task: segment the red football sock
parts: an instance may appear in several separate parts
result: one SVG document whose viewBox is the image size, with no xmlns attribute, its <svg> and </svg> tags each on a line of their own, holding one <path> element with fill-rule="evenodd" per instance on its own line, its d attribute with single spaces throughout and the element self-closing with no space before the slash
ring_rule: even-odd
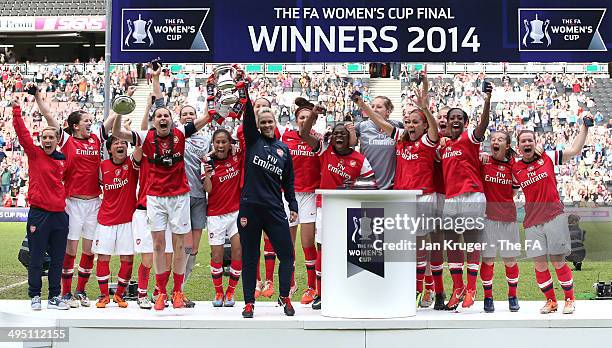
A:
<svg viewBox="0 0 612 348">
<path fill-rule="evenodd" d="M 173 293 L 178 292 L 182 292 L 182 286 L 184 279 L 184 273 L 180 274 L 178 274 L 175 272 L 173 272 L 173 282 L 174 280 L 173 289 Z"/>
<path fill-rule="evenodd" d="M 242 270 L 242 261 L 238 260 L 232 260 L 230 266 L 230 277 L 227 290 L 227 293 L 232 293 L 232 295 L 235 291 L 235 288 L 239 280 Z"/>
<path fill-rule="evenodd" d="M 62 295 L 66 294 L 71 292 L 71 287 L 74 270 L 74 263 L 76 255 L 65 254 L 62 268 L 61 285 L 61 291 Z"/>
<path fill-rule="evenodd" d="M 104 261 L 98 260 L 96 268 L 96 276 L 99 286 L 101 295 L 105 296 L 109 296 L 109 288 L 108 284 L 110 275 L 109 261 Z"/>
<path fill-rule="evenodd" d="M 425 275 L 424 284 L 425 282 L 425 289 L 431 291 L 435 289 L 434 284 L 434 280 L 432 275 Z"/>
<path fill-rule="evenodd" d="M 559 282 L 565 294 L 565 299 L 575 300 L 574 299 L 573 276 L 571 270 L 566 263 L 561 268 L 555 269 L 557 276 Z"/>
<path fill-rule="evenodd" d="M 463 275 L 464 255 L 463 251 L 457 250 L 447 250 L 448 259 L 448 263 L 449 269 L 453 283 L 453 290 L 464 287 L 463 279 Z"/>
<path fill-rule="evenodd" d="M 120 261 L 120 267 L 117 278 L 118 283 L 116 292 L 118 296 L 123 296 L 124 292 L 128 285 L 131 278 L 132 273 L 133 263 L 126 261 Z"/>
<path fill-rule="evenodd" d="M 223 293 L 222 274 L 223 276 L 223 267 L 222 263 L 216 263 L 211 260 L 210 264 L 211 270 L 211 274 L 213 283 L 215 290 L 216 293 Z"/>
<path fill-rule="evenodd" d="M 165 272 L 160 274 L 156 274 L 156 289 L 159 293 L 163 294 L 167 294 L 167 283 L 169 278 L 170 272 L 171 271 L 167 271 Z"/>
<path fill-rule="evenodd" d="M 475 250 L 467 253 L 467 289 L 472 290 L 476 290 L 477 281 L 479 268 L 480 264 L 480 250 Z"/>
<path fill-rule="evenodd" d="M 483 262 L 481 266 L 480 273 L 482 283 L 484 290 L 484 298 L 493 298 L 492 286 L 493 288 L 494 263 L 489 264 Z"/>
<path fill-rule="evenodd" d="M 549 299 L 556 302 L 556 298 L 553 286 L 553 282 L 549 271 L 548 269 L 542 272 L 535 270 L 536 276 L 536 280 L 541 290 L 544 294 L 547 300 Z"/>
<path fill-rule="evenodd" d="M 303 248 L 304 255 L 305 259 L 305 264 L 307 272 L 307 279 L 308 287 L 314 289 L 317 287 L 316 282 L 316 277 L 315 266 L 317 258 L 317 251 L 315 247 L 307 247 Z"/>
<path fill-rule="evenodd" d="M 443 262 L 436 262 L 432 261 L 430 266 L 431 268 L 434 285 L 434 289 L 436 294 L 441 294 L 444 292 L 443 271 Z"/>
<path fill-rule="evenodd" d="M 151 268 L 146 267 L 141 263 L 138 270 L 138 296 L 139 298 L 144 297 L 146 297 L 147 293 L 148 285 L 150 274 Z"/>
<path fill-rule="evenodd" d="M 318 250 L 317 258 L 315 264 L 316 277 L 317 291 L 317 295 L 321 297 L 321 282 L 322 262 L 322 248 Z"/>
<path fill-rule="evenodd" d="M 76 292 L 80 292 L 84 291 L 87 283 L 92 272 L 94 261 L 95 254 L 89 255 L 82 253 L 79 265 L 78 274 L 78 278 Z"/>
<path fill-rule="evenodd" d="M 518 263 L 515 263 L 514 266 L 510 267 L 507 266 L 505 267 L 507 283 L 508 283 L 508 297 L 516 297 L 517 295 L 517 290 L 519 278 L 519 270 Z"/>
<path fill-rule="evenodd" d="M 419 294 L 423 292 L 423 281 L 425 277 L 426 265 L 427 265 L 426 261 L 418 261 L 418 257 L 417 259 L 416 268 L 416 290 Z"/>
<path fill-rule="evenodd" d="M 479 268 L 479 264 L 478 262 L 474 263 L 469 262 L 467 265 L 467 289 L 471 290 L 475 290 L 476 288 L 477 281 Z"/>
<path fill-rule="evenodd" d="M 265 273 L 266 281 L 273 281 L 274 277 L 276 254 L 269 239 L 264 238 L 264 249 L 265 269 Z"/>
</svg>

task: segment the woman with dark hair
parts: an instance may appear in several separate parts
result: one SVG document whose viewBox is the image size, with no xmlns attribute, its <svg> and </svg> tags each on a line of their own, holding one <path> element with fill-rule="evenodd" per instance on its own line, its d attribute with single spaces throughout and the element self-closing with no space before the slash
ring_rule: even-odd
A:
<svg viewBox="0 0 612 348">
<path fill-rule="evenodd" d="M 87 307 L 91 304 L 85 292 L 85 287 L 93 269 L 94 257 L 92 250 L 92 245 L 97 225 L 97 215 L 101 204 L 100 195 L 99 174 L 101 159 L 100 152 L 103 141 L 107 139 L 107 130 L 111 129 L 115 117 L 110 115 L 96 132 L 91 131 L 93 116 L 85 111 L 79 110 L 69 114 L 67 121 L 68 127 L 61 132 L 59 139 L 59 145 L 62 152 L 67 158 L 68 166 L 65 173 L 66 199 L 66 212 L 70 218 L 68 238 L 62 270 L 62 297 L 73 309 L 80 305 Z M 59 129 L 59 125 L 50 111 L 49 107 L 43 100 L 41 94 L 37 91 L 35 97 L 39 110 L 45 118 L 49 126 Z M 78 281 L 75 296 L 71 291 L 71 287 L 78 244 L 82 237 L 82 252 L 79 264 Z M 134 92 L 135 88 L 131 87 L 128 93 L 131 97 Z"/>
<path fill-rule="evenodd" d="M 319 189 L 336 189 L 347 181 L 353 181 L 361 177 L 372 177 L 374 173 L 367 159 L 360 153 L 351 148 L 349 144 L 350 134 L 346 126 L 342 123 L 336 124 L 332 130 L 329 142 L 324 142 L 311 133 L 312 127 L 320 113 L 325 113 L 321 106 L 304 105 L 310 110 L 310 114 L 300 128 L 299 135 L 312 149 L 320 159 L 321 176 Z M 315 224 L 318 252 L 316 261 L 317 295 L 312 302 L 312 309 L 321 309 L 322 290 L 321 285 L 322 236 L 321 203 L 321 197 L 317 195 L 316 200 L 317 209 L 316 214 L 317 218 Z"/>
<path fill-rule="evenodd" d="M 494 272 L 494 264 L 498 249 L 505 265 L 505 272 L 508 285 L 508 296 L 509 310 L 516 313 L 520 308 L 517 297 L 517 289 L 519 277 L 519 270 L 516 259 L 520 254 L 520 249 L 513 250 L 500 244 L 502 240 L 513 244 L 520 243 L 519 229 L 516 221 L 517 213 L 513 198 L 518 188 L 512 177 L 512 167 L 514 163 L 514 152 L 511 147 L 511 139 L 508 133 L 498 131 L 491 134 L 491 151 L 481 167 L 481 171 L 486 202 L 484 237 L 483 242 L 487 244 L 482 253 L 482 262 L 480 274 L 484 291 L 484 311 L 488 313 L 495 312 L 492 289 Z"/>
<path fill-rule="evenodd" d="M 31 310 L 41 310 L 41 294 L 44 256 L 48 252 L 50 259 L 48 275 L 49 289 L 47 308 L 65 310 L 71 308 L 60 297 L 60 284 L 61 266 L 66 245 L 66 238 L 68 234 L 68 217 L 65 211 L 65 189 L 62 182 L 64 171 L 66 167 L 66 159 L 64 155 L 56 150 L 58 143 L 58 128 L 46 127 L 41 132 L 42 136 L 41 147 L 35 146 L 23 119 L 18 98 L 13 101 L 13 126 L 28 158 L 29 174 L 29 182 L 28 197 L 30 205 L 26 230 L 30 255 L 30 260 L 28 268 L 28 294 L 31 299 Z"/>
<path fill-rule="evenodd" d="M 290 215 L 289 222 L 297 220 L 298 209 L 294 189 L 293 164 L 288 147 L 277 139 L 275 135 L 276 121 L 271 108 L 260 108 L 257 119 L 253 107 L 247 92 L 247 101 L 244 119 L 245 157 L 245 173 L 238 218 L 238 226 L 243 258 L 243 287 L 245 306 L 242 315 L 246 318 L 253 318 L 256 278 L 256 267 L 260 252 L 261 232 L 265 230 L 280 261 L 279 268 L 279 289 L 280 295 L 278 302 L 284 309 L 285 315 L 292 316 L 296 313 L 289 298 L 291 278 L 294 268 L 294 253 L 286 214 L 283 205 L 283 194 L 289 205 Z"/>
<path fill-rule="evenodd" d="M 240 150 L 237 154 L 232 154 L 232 136 L 226 129 L 218 129 L 213 134 L 213 153 L 204 165 L 203 186 L 208 195 L 208 204 L 207 209 L 209 242 L 211 249 L 211 259 L 210 264 L 212 281 L 215 289 L 215 297 L 212 303 L 214 307 L 233 307 L 235 303 L 234 297 L 235 289 L 242 271 L 242 259 L 240 239 L 236 222 L 238 217 L 240 204 L 240 182 L 243 165 L 244 155 Z M 222 283 L 224 247 L 226 238 L 230 240 L 231 250 L 230 278 L 227 290 L 224 294 Z"/>
<path fill-rule="evenodd" d="M 306 120 L 310 115 L 313 105 L 303 98 L 298 98 L 294 101 L 297 107 L 295 113 L 298 130 L 288 130 L 284 132 L 281 139 L 289 148 L 294 162 L 296 199 L 298 203 L 299 214 L 298 220 L 290 224 L 292 239 L 295 246 L 296 237 L 299 223 L 300 227 L 301 243 L 303 249 L 308 282 L 307 287 L 304 291 L 300 303 L 309 304 L 313 301 L 316 294 L 316 278 L 315 267 L 317 256 L 317 251 L 315 243 L 316 199 L 314 191 L 319 187 L 320 179 L 320 165 L 318 156 L 308 144 L 299 136 L 299 130 L 303 127 Z M 311 131 L 312 136 L 319 137 L 315 132 Z"/>
<path fill-rule="evenodd" d="M 565 163 L 582 152 L 588 133 L 588 123 L 584 122 L 571 147 L 566 145 L 565 150 L 548 151 L 538 154 L 536 142 L 536 134 L 532 131 L 521 131 L 518 136 L 518 143 L 519 151 L 523 157 L 515 163 L 511 172 L 525 195 L 525 214 L 524 225 L 526 238 L 533 241 L 526 251 L 527 257 L 533 258 L 537 282 L 548 302 L 540 309 L 540 313 L 547 314 L 557 311 L 558 306 L 548 263 L 553 265 L 559 282 L 565 294 L 564 314 L 572 314 L 575 309 L 572 271 L 565 262 L 565 256 L 571 253 L 571 243 L 567 216 L 563 211 L 563 205 L 560 200 L 556 182 L 555 166 Z"/>
</svg>

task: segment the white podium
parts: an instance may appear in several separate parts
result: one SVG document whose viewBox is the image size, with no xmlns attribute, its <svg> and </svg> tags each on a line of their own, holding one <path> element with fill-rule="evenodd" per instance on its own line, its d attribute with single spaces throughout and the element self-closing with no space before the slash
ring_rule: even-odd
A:
<svg viewBox="0 0 612 348">
<path fill-rule="evenodd" d="M 387 262 L 389 258 L 378 254 L 378 260 L 384 258 L 386 262 L 367 262 L 372 259 L 362 250 L 363 259 L 356 256 L 355 252 L 360 242 L 366 240 L 366 244 L 380 237 L 361 224 L 357 216 L 364 212 L 371 218 L 384 214 L 388 218 L 399 207 L 405 207 L 405 211 L 414 209 L 415 205 L 402 203 L 416 202 L 416 198 L 422 191 L 392 190 L 317 190 L 316 193 L 322 195 L 322 245 L 323 249 L 322 264 L 322 316 L 345 318 L 393 318 L 413 316 L 416 314 L 415 288 L 416 266 L 414 262 Z M 356 257 L 358 265 L 349 261 L 350 257 L 354 261 Z M 369 230 L 364 232 L 363 227 Z"/>
</svg>

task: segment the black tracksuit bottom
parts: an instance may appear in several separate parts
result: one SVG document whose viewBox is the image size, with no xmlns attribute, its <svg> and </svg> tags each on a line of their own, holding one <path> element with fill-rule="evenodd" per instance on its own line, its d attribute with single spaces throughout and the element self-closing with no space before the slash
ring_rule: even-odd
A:
<svg viewBox="0 0 612 348">
<path fill-rule="evenodd" d="M 48 296 L 51 298 L 59 295 L 61 286 L 61 272 L 66 249 L 68 230 L 68 215 L 64 212 L 51 212 L 33 207 L 30 207 L 26 229 L 30 253 L 30 259 L 28 267 L 28 294 L 30 298 L 41 295 L 43 267 L 45 252 L 49 252 L 50 260 L 48 273 L 49 291 Z"/>
<path fill-rule="evenodd" d="M 292 243 L 287 217 L 283 207 L 275 208 L 255 204 L 241 203 L 237 223 L 241 241 L 243 266 L 242 272 L 243 292 L 245 303 L 255 303 L 254 293 L 256 284 L 256 269 L 260 255 L 260 246 L 263 229 L 266 232 L 279 260 L 279 292 L 281 297 L 289 297 L 291 277 L 294 270 L 294 247 Z"/>
</svg>

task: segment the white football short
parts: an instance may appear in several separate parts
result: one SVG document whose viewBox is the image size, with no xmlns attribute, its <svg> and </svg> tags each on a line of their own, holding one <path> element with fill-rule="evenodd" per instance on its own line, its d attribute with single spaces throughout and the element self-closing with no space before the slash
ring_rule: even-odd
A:
<svg viewBox="0 0 612 348">
<path fill-rule="evenodd" d="M 322 208 L 318 207 L 316 209 L 316 214 L 315 231 L 316 229 L 315 238 L 315 242 L 319 244 L 322 244 L 322 230 L 323 232 L 322 225 Z"/>
<path fill-rule="evenodd" d="M 147 214 L 150 231 L 163 231 L 169 226 L 172 233 L 179 234 L 185 234 L 191 232 L 190 205 L 190 198 L 187 192 L 181 195 L 164 197 L 147 195 Z"/>
<path fill-rule="evenodd" d="M 208 235 L 209 245 L 217 246 L 225 244 L 226 238 L 231 239 L 234 235 L 238 233 L 237 221 L 238 217 L 239 211 L 229 213 L 225 214 L 216 216 L 208 216 Z"/>
<path fill-rule="evenodd" d="M 486 205 L 486 198 L 483 192 L 469 192 L 471 193 L 466 193 L 450 198 L 446 198 L 444 205 L 444 217 L 471 217 L 475 218 L 484 216 Z"/>
<path fill-rule="evenodd" d="M 316 199 L 316 194 L 313 192 L 296 192 L 296 200 L 298 204 L 298 217 L 297 221 L 288 223 L 290 227 L 293 227 L 303 223 L 315 223 L 317 214 Z M 290 216 L 289 206 L 287 201 L 283 200 L 285 211 L 287 216 Z"/>
<path fill-rule="evenodd" d="M 422 237 L 434 231 L 436 226 L 433 220 L 437 207 L 437 195 L 434 193 L 431 194 L 418 196 L 416 202 L 417 200 L 417 207 L 416 216 L 421 218 L 425 218 L 426 223 L 422 224 L 425 228 L 418 228 L 416 232 L 416 236 Z"/>
<path fill-rule="evenodd" d="M 134 248 L 134 252 L 138 254 L 147 253 L 153 253 L 153 242 L 152 237 L 147 220 L 147 211 L 136 209 L 133 215 L 132 224 L 132 231 Z M 169 228 L 165 228 L 165 238 L 166 244 L 165 253 L 173 253 L 172 238 L 172 234 Z"/>
<path fill-rule="evenodd" d="M 81 238 L 92 240 L 95 238 L 97 226 L 98 224 L 97 217 L 101 202 L 99 197 L 87 200 L 72 197 L 66 198 L 66 207 L 65 211 L 69 217 L 69 231 L 67 239 L 70 240 L 80 240 Z"/>
<path fill-rule="evenodd" d="M 108 226 L 98 224 L 95 234 L 95 238 L 93 243 L 92 250 L 95 254 L 112 255 L 134 255 L 134 243 L 132 233 L 132 223 L 125 223 L 116 225 Z"/>
<path fill-rule="evenodd" d="M 517 248 L 516 246 L 520 241 L 519 229 L 516 222 L 507 222 L 484 219 L 484 239 L 485 247 L 482 253 L 482 258 L 496 258 L 498 250 L 501 258 L 514 258 L 520 256 L 521 252 L 521 248 Z"/>
</svg>

